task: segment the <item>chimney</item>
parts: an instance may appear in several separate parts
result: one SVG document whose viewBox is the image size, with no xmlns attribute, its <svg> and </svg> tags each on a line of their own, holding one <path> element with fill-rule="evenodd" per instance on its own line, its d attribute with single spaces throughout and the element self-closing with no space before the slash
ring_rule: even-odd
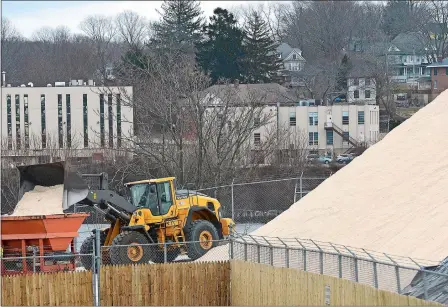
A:
<svg viewBox="0 0 448 307">
<path fill-rule="evenodd" d="M 239 84 L 239 80 L 237 79 L 235 79 L 234 82 L 234 87 L 237 88 L 238 88 Z"/>
<path fill-rule="evenodd" d="M 1 75 L 2 73 L 2 87 L 5 87 L 6 85 L 6 81 L 5 76 L 6 78 L 6 72 L 4 71 L 2 71 Z"/>
</svg>

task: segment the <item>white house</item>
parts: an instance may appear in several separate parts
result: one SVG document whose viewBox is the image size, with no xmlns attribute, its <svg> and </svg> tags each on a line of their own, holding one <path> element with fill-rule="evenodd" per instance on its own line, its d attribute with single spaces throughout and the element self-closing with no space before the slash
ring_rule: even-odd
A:
<svg viewBox="0 0 448 307">
<path fill-rule="evenodd" d="M 299 72 L 303 70 L 306 63 L 305 59 L 302 55 L 301 49 L 292 47 L 286 43 L 281 43 L 277 48 L 277 56 L 282 62 L 282 68 L 279 72 L 279 74 L 282 78 L 284 82 L 290 85 L 299 85 L 296 76 Z"/>
<path fill-rule="evenodd" d="M 352 76 L 347 79 L 347 103 L 357 103 L 376 104 L 376 83 L 374 78 L 366 77 L 362 77 Z"/>
</svg>

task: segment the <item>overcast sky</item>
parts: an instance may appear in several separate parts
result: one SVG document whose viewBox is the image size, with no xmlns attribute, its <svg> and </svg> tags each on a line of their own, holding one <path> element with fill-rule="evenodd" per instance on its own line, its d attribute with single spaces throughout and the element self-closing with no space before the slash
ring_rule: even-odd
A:
<svg viewBox="0 0 448 307">
<path fill-rule="evenodd" d="M 2 16 L 9 18 L 19 31 L 26 37 L 30 38 L 33 32 L 38 29 L 45 26 L 55 27 L 59 25 L 66 25 L 74 32 L 81 32 L 78 28 L 79 24 L 86 16 L 98 14 L 103 15 L 114 16 L 124 10 L 132 10 L 146 17 L 151 20 L 156 20 L 160 17 L 156 10 L 160 8 L 162 1 L 2 1 Z M 247 5 L 248 1 L 201 1 L 201 5 L 204 12 L 205 16 L 210 16 L 215 8 L 219 6 L 223 8 L 231 9 L 237 7 Z M 252 1 L 250 3 L 260 3 L 264 1 Z"/>
</svg>

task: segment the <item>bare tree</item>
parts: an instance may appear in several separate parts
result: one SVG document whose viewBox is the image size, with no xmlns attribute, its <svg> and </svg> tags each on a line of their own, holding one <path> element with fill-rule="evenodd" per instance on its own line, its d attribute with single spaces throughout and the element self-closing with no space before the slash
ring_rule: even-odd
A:
<svg viewBox="0 0 448 307">
<path fill-rule="evenodd" d="M 117 30 L 120 37 L 126 44 L 130 49 L 138 48 L 142 48 L 142 47 L 147 39 L 148 33 L 148 24 L 145 18 L 136 13 L 132 11 L 124 11 L 117 16 L 116 21 Z"/>
<path fill-rule="evenodd" d="M 9 74 L 10 72 L 14 72 L 21 68 L 17 60 L 21 56 L 23 56 L 22 44 L 24 39 L 16 28 L 8 18 L 2 18 L 1 33 L 1 53 L 2 71 L 6 71 L 8 74 L 8 83 L 11 79 L 15 80 L 13 75 L 10 79 Z"/>
<path fill-rule="evenodd" d="M 98 15 L 86 17 L 81 23 L 80 27 L 83 32 L 88 36 L 91 41 L 93 45 L 95 56 L 97 63 L 97 68 L 104 83 L 107 78 L 107 66 L 111 61 L 111 45 L 117 33 L 117 29 L 112 19 L 113 18 Z"/>
<path fill-rule="evenodd" d="M 1 29 L 1 40 L 2 42 L 20 39 L 21 38 L 21 34 L 19 32 L 9 19 L 5 17 L 2 18 Z"/>
<path fill-rule="evenodd" d="M 448 1 L 435 1 L 433 0 L 422 3 L 418 10 L 418 14 L 416 13 L 414 18 L 417 25 L 417 30 L 420 34 L 423 44 L 426 46 L 428 59 L 432 62 L 435 62 L 442 58 L 448 57 Z"/>
</svg>

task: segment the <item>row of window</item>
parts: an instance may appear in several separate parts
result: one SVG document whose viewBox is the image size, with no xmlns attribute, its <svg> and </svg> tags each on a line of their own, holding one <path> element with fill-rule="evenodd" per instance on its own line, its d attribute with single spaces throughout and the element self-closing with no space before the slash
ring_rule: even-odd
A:
<svg viewBox="0 0 448 307">
<path fill-rule="evenodd" d="M 434 76 L 438 75 L 438 68 L 433 68 L 433 74 Z M 446 67 L 445 70 L 445 75 L 448 75 L 448 67 Z"/>
<path fill-rule="evenodd" d="M 319 133 L 317 132 L 309 132 L 309 135 L 308 142 L 310 146 L 317 145 L 315 146 L 319 145 Z M 334 138 L 333 133 L 333 131 L 326 131 L 326 144 L 329 145 L 333 145 Z M 259 133 L 254 133 L 254 145 L 259 146 L 261 143 L 261 134 Z M 350 138 L 349 133 L 350 132 L 343 132 L 343 143 L 348 143 L 348 139 Z"/>
<path fill-rule="evenodd" d="M 59 148 L 64 148 L 63 118 L 63 95 L 58 93 L 57 97 L 58 141 Z M 7 126 L 7 147 L 11 150 L 13 145 L 12 136 L 12 106 L 11 95 L 6 95 Z M 66 114 L 66 144 L 67 148 L 71 147 L 72 140 L 71 135 L 71 103 L 70 94 L 66 94 L 65 100 Z M 41 144 L 42 148 L 47 148 L 46 127 L 46 98 L 43 93 L 40 98 L 41 100 Z M 16 144 L 17 149 L 21 149 L 22 145 L 21 135 L 20 104 L 20 95 L 15 95 Z M 24 114 L 24 148 L 29 149 L 29 119 L 28 94 L 23 94 Z M 87 94 L 83 94 L 83 131 L 84 147 L 88 147 L 88 109 Z M 113 132 L 114 126 L 113 119 L 112 94 L 108 94 L 108 98 L 109 138 L 108 136 L 109 147 L 113 148 Z M 104 95 L 100 94 L 100 134 L 101 146 L 105 147 L 104 110 Z M 117 114 L 117 146 L 121 148 L 121 99 L 120 94 L 116 94 Z"/>
<path fill-rule="evenodd" d="M 371 90 L 365 90 L 364 93 L 364 95 L 366 99 L 371 98 Z M 360 90 L 354 90 L 354 97 L 355 99 L 360 98 Z"/>
<path fill-rule="evenodd" d="M 317 126 L 318 124 L 318 112 L 309 112 L 309 126 Z M 296 126 L 297 124 L 296 115 L 295 111 L 291 111 L 289 115 L 289 120 L 290 126 Z M 343 111 L 342 114 L 342 124 L 344 125 L 348 125 L 349 123 L 349 112 L 347 111 Z M 365 122 L 364 111 L 358 111 L 358 124 L 365 124 Z"/>
<path fill-rule="evenodd" d="M 370 86 L 371 84 L 371 79 L 367 78 L 363 79 L 365 80 L 364 83 L 365 81 L 365 86 Z M 353 81 L 353 85 L 358 86 L 359 86 L 359 78 L 354 78 Z"/>
<path fill-rule="evenodd" d="M 16 143 L 17 149 L 21 149 L 22 147 L 21 131 L 20 106 L 20 95 L 15 95 L 15 100 L 14 107 L 15 111 L 16 131 Z M 12 149 L 13 142 L 12 139 L 12 106 L 11 95 L 7 95 L 6 100 L 7 122 L 7 145 L 8 149 Z M 24 142 L 23 144 L 25 148 L 29 148 L 29 116 L 28 95 L 25 94 L 23 98 L 24 104 Z"/>
</svg>

